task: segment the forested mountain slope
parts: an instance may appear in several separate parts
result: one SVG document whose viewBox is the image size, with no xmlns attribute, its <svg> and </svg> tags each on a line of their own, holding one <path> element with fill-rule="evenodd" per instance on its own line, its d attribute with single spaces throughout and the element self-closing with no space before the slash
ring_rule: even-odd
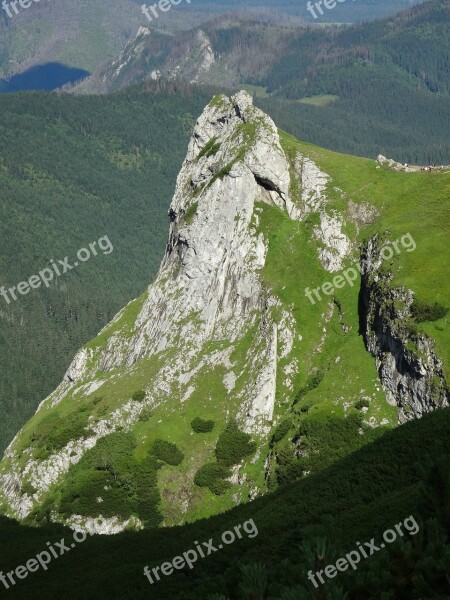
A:
<svg viewBox="0 0 450 600">
<path fill-rule="evenodd" d="M 115 56 L 129 39 L 134 37 L 139 27 L 150 24 L 141 9 L 141 0 L 98 0 L 87 2 L 83 0 L 60 0 L 53 2 L 32 2 L 28 8 L 18 8 L 18 14 L 9 6 L 12 18 L 8 17 L 6 10 L 0 7 L 0 80 L 35 66 L 50 62 L 55 62 L 91 72 L 105 61 Z M 241 2 L 215 0 L 208 2 L 200 1 L 191 3 L 181 2 L 152 23 L 152 27 L 168 34 L 193 27 L 213 16 L 222 13 L 251 11 L 262 18 L 274 22 L 286 22 L 294 15 L 312 20 L 304 5 L 294 0 L 283 0 L 275 3 L 271 0 L 248 0 Z M 417 0 L 358 0 L 357 4 L 348 0 L 348 6 L 338 7 L 327 15 L 329 21 L 341 21 L 356 22 L 362 19 L 368 20 L 396 12 L 417 2 Z M 4 3 L 7 8 L 10 4 L 10 0 Z"/>
<path fill-rule="evenodd" d="M 105 98 L 78 98 L 39 93 L 0 96 L 0 201 L 2 208 L 0 227 L 1 250 L 0 285 L 10 288 L 49 267 L 51 258 L 57 264 L 67 256 L 72 265 L 78 250 L 106 235 L 115 249 L 107 255 L 100 251 L 88 261 L 52 281 L 48 289 L 43 285 L 14 301 L 0 296 L 0 409 L 3 416 L 0 423 L 0 448 L 4 449 L 18 429 L 34 412 L 38 403 L 59 381 L 77 348 L 98 332 L 124 304 L 141 293 L 157 271 L 166 241 L 167 210 L 176 177 L 195 118 L 207 100 L 207 94 L 177 87 L 172 93 L 144 94 L 138 91 Z"/>
</svg>

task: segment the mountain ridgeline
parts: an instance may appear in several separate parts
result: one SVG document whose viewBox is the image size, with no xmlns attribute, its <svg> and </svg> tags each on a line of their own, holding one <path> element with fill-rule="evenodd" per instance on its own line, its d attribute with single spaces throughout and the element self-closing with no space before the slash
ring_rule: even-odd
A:
<svg viewBox="0 0 450 600">
<path fill-rule="evenodd" d="M 449 127 L 450 120 L 449 73 L 450 0 L 433 0 L 382 20 L 350 27 L 282 26 L 243 16 L 218 17 L 190 31 L 170 37 L 161 31 L 143 27 L 116 58 L 100 68 L 90 77 L 75 87 L 75 92 L 104 93 L 118 90 L 140 81 L 177 80 L 221 86 L 221 91 L 245 88 L 257 98 L 258 105 L 272 117 L 279 126 L 304 140 L 338 151 L 374 158 L 380 152 L 402 162 L 429 164 L 450 162 Z"/>
<path fill-rule="evenodd" d="M 446 302 L 449 283 L 444 220 L 450 176 L 449 169 L 427 173 L 334 153 L 299 141 L 276 128 L 273 120 L 253 105 L 251 96 L 242 91 L 231 98 L 217 94 L 196 122 L 169 211 L 169 238 L 158 276 L 142 295 L 125 306 L 106 327 L 77 353 L 62 381 L 10 444 L 0 466 L 1 507 L 7 515 L 28 523 L 56 522 L 102 534 L 190 522 L 246 502 L 277 488 L 317 473 L 386 433 L 387 429 L 448 405 L 449 346 Z"/>
<path fill-rule="evenodd" d="M 0 79 L 9 77 L 46 63 L 58 62 L 65 65 L 91 71 L 117 54 L 125 43 L 135 34 L 139 27 L 149 23 L 141 9 L 142 4 L 136 0 L 97 0 L 95 4 L 80 0 L 60 0 L 56 2 L 33 2 L 25 8 L 19 7 L 17 15 L 7 1 L 0 9 Z M 171 33 L 195 27 L 216 14 L 251 10 L 255 14 L 262 14 L 264 20 L 283 22 L 295 15 L 311 17 L 304 6 L 295 0 L 285 0 L 278 2 L 275 10 L 272 0 L 247 0 L 243 2 L 214 0 L 205 2 L 187 3 L 183 2 L 164 14 L 164 18 L 153 23 L 165 33 Z M 347 4 L 329 12 L 328 20 L 333 21 L 357 22 L 361 20 L 369 20 L 390 14 L 415 4 L 419 0 L 359 0 L 355 3 L 348 0 Z M 14 18 L 7 16 L 7 7 Z"/>
</svg>

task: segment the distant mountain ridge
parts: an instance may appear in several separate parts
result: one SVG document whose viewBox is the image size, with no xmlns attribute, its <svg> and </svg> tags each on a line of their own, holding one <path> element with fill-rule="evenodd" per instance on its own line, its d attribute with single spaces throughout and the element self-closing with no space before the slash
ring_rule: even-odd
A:
<svg viewBox="0 0 450 600">
<path fill-rule="evenodd" d="M 117 55 L 127 41 L 134 38 L 139 27 L 149 24 L 142 12 L 140 0 L 97 0 L 93 3 L 82 0 L 58 0 L 58 2 L 48 2 L 32 3 L 29 8 L 20 10 L 11 20 L 0 6 L 0 77 L 5 79 L 43 63 L 58 62 L 70 68 L 79 68 L 92 72 L 103 63 Z M 251 10 L 255 15 L 259 11 L 274 22 L 285 22 L 295 14 L 301 19 L 301 13 L 308 15 L 301 3 L 288 0 L 274 5 L 273 0 L 263 0 L 251 2 L 194 2 L 174 7 L 159 19 L 155 26 L 167 34 L 189 29 L 220 13 Z M 338 8 L 330 12 L 329 19 L 357 21 L 361 19 L 370 19 L 392 13 L 412 4 L 416 0 L 358 0 L 357 5 L 351 2 L 351 10 Z"/>
<path fill-rule="evenodd" d="M 306 140 L 342 152 L 374 157 L 381 153 L 403 162 L 422 164 L 450 162 L 450 100 L 448 74 L 450 70 L 450 0 L 434 0 L 382 20 L 349 28 L 335 28 L 280 26 L 234 15 L 218 18 L 192 30 L 172 36 L 147 28 L 141 28 L 136 38 L 128 43 L 117 58 L 105 65 L 73 89 L 73 93 L 105 93 L 119 90 L 141 81 L 162 82 L 177 80 L 213 85 L 225 91 L 244 87 L 255 96 L 257 103 L 285 129 Z"/>
<path fill-rule="evenodd" d="M 78 86 L 79 91 L 102 93 L 113 91 L 147 79 L 183 80 L 231 87 L 246 84 L 267 88 L 268 92 L 282 97 L 297 98 L 326 83 L 320 79 L 327 75 L 327 68 L 347 68 L 358 63 L 378 65 L 387 61 L 391 76 L 406 75 L 414 79 L 410 85 L 421 85 L 433 92 L 449 93 L 448 75 L 449 65 L 450 2 L 446 0 L 431 1 L 383 20 L 349 28 L 281 27 L 234 15 L 220 17 L 201 26 L 173 37 L 146 27 L 141 27 L 133 40 L 127 43 L 120 55 Z M 305 79 L 314 81 L 305 85 Z"/>
</svg>

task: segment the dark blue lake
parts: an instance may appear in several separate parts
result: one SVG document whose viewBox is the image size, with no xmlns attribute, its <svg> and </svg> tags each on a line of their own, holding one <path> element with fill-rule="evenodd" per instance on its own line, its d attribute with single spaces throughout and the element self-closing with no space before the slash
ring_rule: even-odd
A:
<svg viewBox="0 0 450 600">
<path fill-rule="evenodd" d="M 4 93 L 31 90 L 53 90 L 60 87 L 65 84 L 77 82 L 91 74 L 86 70 L 70 67 L 60 63 L 46 63 L 46 64 L 35 66 L 7 80 L 0 79 L 0 93 Z"/>
</svg>

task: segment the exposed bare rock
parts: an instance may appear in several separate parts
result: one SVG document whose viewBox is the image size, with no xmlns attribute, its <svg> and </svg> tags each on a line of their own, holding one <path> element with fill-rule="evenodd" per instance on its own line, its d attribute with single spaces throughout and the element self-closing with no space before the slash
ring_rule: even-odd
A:
<svg viewBox="0 0 450 600">
<path fill-rule="evenodd" d="M 413 301 L 413 295 L 411 291 L 400 288 L 392 288 L 390 282 L 393 276 L 380 272 L 381 259 L 379 255 L 379 243 L 376 237 L 367 244 L 363 257 L 366 262 L 366 271 L 362 280 L 363 323 L 365 339 L 368 350 L 375 358 L 381 381 L 389 402 L 399 407 L 399 421 L 403 422 L 410 419 L 420 417 L 425 413 L 440 407 L 449 406 L 450 396 L 446 386 L 442 361 L 438 358 L 432 341 L 424 335 L 416 332 L 408 325 L 411 321 L 411 305 Z"/>
</svg>

